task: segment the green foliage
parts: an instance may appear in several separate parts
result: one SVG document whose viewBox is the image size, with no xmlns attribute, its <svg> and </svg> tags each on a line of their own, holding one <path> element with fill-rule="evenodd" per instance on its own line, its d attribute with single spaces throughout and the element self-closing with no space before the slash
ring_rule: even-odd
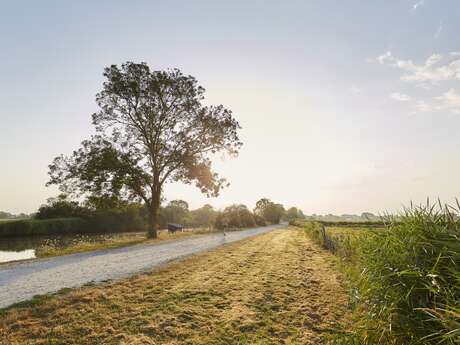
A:
<svg viewBox="0 0 460 345">
<path fill-rule="evenodd" d="M 69 200 L 65 194 L 61 194 L 55 198 L 49 198 L 46 205 L 42 205 L 39 209 L 35 216 L 36 219 L 66 218 L 78 218 L 83 217 L 88 215 L 89 210 L 85 208 L 80 206 L 78 202 Z"/>
<path fill-rule="evenodd" d="M 189 213 L 189 207 L 187 202 L 182 200 L 173 200 L 165 207 L 160 209 L 160 226 L 164 228 L 169 223 L 185 224 L 186 219 Z"/>
<path fill-rule="evenodd" d="M 304 228 L 304 229 L 306 233 L 313 241 L 322 246 L 324 246 L 324 239 L 321 233 L 321 224 L 318 222 L 307 221 L 303 221 L 296 219 L 289 221 L 289 225 L 296 226 Z"/>
<path fill-rule="evenodd" d="M 276 204 L 267 198 L 263 198 L 256 202 L 256 206 L 253 213 L 262 218 L 267 222 L 273 224 L 279 224 L 281 219 L 284 215 L 285 211 L 283 205 L 279 204 Z"/>
<path fill-rule="evenodd" d="M 214 223 L 217 216 L 217 213 L 211 205 L 207 204 L 202 207 L 195 210 L 189 212 L 186 217 L 185 224 L 190 227 L 211 227 Z"/>
<path fill-rule="evenodd" d="M 67 218 L 63 219 L 55 218 L 57 219 L 37 220 L 20 220 L 12 222 L 0 223 L 0 238 L 5 237 L 27 236 L 38 235 L 63 234 L 78 233 L 91 232 L 91 225 L 87 220 L 79 218 Z"/>
<path fill-rule="evenodd" d="M 89 219 L 93 232 L 121 232 L 142 231 L 146 230 L 147 223 L 145 209 L 142 205 L 133 203 L 120 208 L 94 211 Z"/>
<path fill-rule="evenodd" d="M 116 207 L 93 209 L 85 206 L 81 206 L 78 202 L 69 200 L 63 195 L 56 198 L 50 198 L 47 205 L 41 206 L 35 220 L 22 220 L 0 223 L 0 237 L 26 236 L 35 235 L 52 235 L 59 234 L 123 232 L 136 231 L 145 231 L 146 227 L 146 211 L 143 205 L 135 203 L 116 203 Z M 114 206 L 111 201 L 110 203 L 102 202 L 97 205 Z"/>
<path fill-rule="evenodd" d="M 137 208 L 130 207 L 123 210 L 113 210 L 101 212 L 95 212 L 90 218 L 63 218 L 41 219 L 20 220 L 8 222 L 0 222 L 0 238 L 5 237 L 33 236 L 44 235 L 56 235 L 73 234 L 117 232 L 144 231 L 146 228 L 146 222 Z"/>
<path fill-rule="evenodd" d="M 218 229 L 225 229 L 240 228 L 253 227 L 257 224 L 254 216 L 245 205 L 240 204 L 236 204 L 226 207 L 221 213 L 220 211 L 217 215 L 214 223 L 214 227 Z"/>
<path fill-rule="evenodd" d="M 253 214 L 255 222 L 257 226 L 266 226 L 267 224 L 267 223 L 264 218 L 256 214 Z"/>
<path fill-rule="evenodd" d="M 242 144 L 238 136 L 239 125 L 230 111 L 221 105 L 211 106 L 203 104 L 205 89 L 200 86 L 195 78 L 176 69 L 161 71 L 151 70 L 146 63 L 127 62 L 120 66 L 112 65 L 104 70 L 105 81 L 102 89 L 95 98 L 100 110 L 92 116 L 97 134 L 82 142 L 82 146 L 69 157 L 58 156 L 49 167 L 50 184 L 58 185 L 62 192 L 108 198 L 113 197 L 127 201 L 143 202 L 147 205 L 150 237 L 156 237 L 162 189 L 165 183 L 181 181 L 187 184 L 195 184 L 199 190 L 209 196 L 216 196 L 228 183 L 212 170 L 210 155 L 220 152 L 235 156 Z"/>
<path fill-rule="evenodd" d="M 371 228 L 367 230 L 362 227 L 329 228 L 322 234 L 323 224 L 316 222 L 305 222 L 293 221 L 292 225 L 303 226 L 310 237 L 320 244 L 327 247 L 328 238 L 332 244 L 328 248 L 340 257 L 345 266 L 353 285 L 352 295 L 357 307 L 353 333 L 335 340 L 336 344 L 352 344 L 369 345 L 374 344 L 389 345 L 404 344 L 408 345 L 423 344 L 459 344 L 460 334 L 460 222 L 457 209 L 454 214 L 449 207 L 434 206 L 428 205 L 408 208 L 400 216 L 388 219 L 384 229 Z"/>
<path fill-rule="evenodd" d="M 296 207 L 290 207 L 285 213 L 283 218 L 288 221 L 294 220 L 297 219 L 304 219 L 305 217 L 305 216 L 302 211 Z"/>
<path fill-rule="evenodd" d="M 352 214 L 348 214 L 336 215 L 332 214 L 320 215 L 314 214 L 306 217 L 308 220 L 315 221 L 335 223 L 338 222 L 351 223 L 374 222 L 382 222 L 385 217 L 377 216 L 372 213 L 368 212 L 364 212 L 360 215 Z"/>
<path fill-rule="evenodd" d="M 30 221 L 17 221 L 0 222 L 0 237 L 39 235 L 48 235 L 73 233 L 107 233 L 145 231 L 148 225 L 148 211 L 145 205 L 138 203 L 130 203 L 111 197 L 91 197 L 82 204 L 69 200 L 63 195 L 56 198 L 50 198 L 47 205 L 42 206 L 37 214 L 37 219 Z M 188 203 L 182 200 L 173 200 L 160 209 L 160 227 L 165 229 L 168 223 L 178 223 L 190 228 L 209 228 L 214 227 L 218 229 L 231 228 L 242 228 L 266 225 L 266 221 L 262 217 L 252 214 L 245 205 L 233 205 L 226 208 L 221 212 L 215 211 L 210 204 L 194 210 L 189 210 Z M 9 222 L 14 222 L 16 225 L 6 226 Z"/>
<path fill-rule="evenodd" d="M 16 215 L 8 212 L 0 211 L 0 221 L 10 220 L 21 219 L 27 219 L 34 215 L 32 215 L 21 213 Z"/>
<path fill-rule="evenodd" d="M 359 334 L 363 344 L 376 344 L 379 339 L 386 339 L 383 344 L 459 344 L 460 330 L 460 221 L 446 208 L 427 205 L 406 209 L 400 218 L 400 223 L 391 223 L 387 231 L 375 232 L 366 237 L 361 246 L 361 257 L 364 267 L 358 287 L 358 298 L 365 306 L 366 312 L 362 330 Z"/>
<path fill-rule="evenodd" d="M 316 221 L 319 223 L 325 226 L 350 227 L 353 228 L 359 228 L 357 227 L 366 228 L 379 228 L 386 227 L 388 224 L 389 226 L 388 222 L 382 220 L 380 221 L 361 221 L 357 222 L 353 221 Z M 392 220 L 393 224 L 395 224 L 399 222 L 395 219 Z"/>
</svg>

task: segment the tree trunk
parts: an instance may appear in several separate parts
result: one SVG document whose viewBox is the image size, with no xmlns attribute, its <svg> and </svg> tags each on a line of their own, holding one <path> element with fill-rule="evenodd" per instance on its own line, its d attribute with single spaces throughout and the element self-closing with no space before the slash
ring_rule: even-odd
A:
<svg viewBox="0 0 460 345">
<path fill-rule="evenodd" d="M 149 208 L 149 216 L 148 233 L 148 237 L 151 238 L 157 238 L 158 234 L 159 213 L 160 201 L 160 193 L 157 193 L 157 195 L 152 195 L 152 200 L 151 204 Z"/>
</svg>

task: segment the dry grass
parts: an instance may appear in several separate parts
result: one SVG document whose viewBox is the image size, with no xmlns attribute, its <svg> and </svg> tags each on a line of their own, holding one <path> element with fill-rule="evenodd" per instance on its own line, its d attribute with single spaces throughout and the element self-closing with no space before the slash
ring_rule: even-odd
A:
<svg viewBox="0 0 460 345">
<path fill-rule="evenodd" d="M 108 236 L 102 241 L 93 242 L 91 236 L 82 235 L 76 242 L 71 245 L 65 247 L 50 245 L 46 245 L 39 247 L 36 251 L 36 256 L 40 258 L 65 255 L 96 250 L 117 248 L 144 243 L 154 243 L 169 240 L 175 240 L 183 238 L 205 234 L 210 232 L 212 230 L 199 228 L 182 232 L 178 232 L 170 234 L 166 231 L 159 231 L 157 239 L 148 239 L 146 233 L 125 233 Z"/>
<path fill-rule="evenodd" d="M 64 295 L 46 299 L 40 304 L 23 308 L 10 309 L 0 320 L 0 344 L 218 344 L 324 344 L 324 336 L 331 334 L 345 322 L 347 295 L 327 252 L 320 249 L 307 238 L 302 230 L 291 228 L 287 230 L 279 230 L 229 245 L 211 252 L 177 261 L 151 273 L 109 284 L 79 289 Z"/>
</svg>

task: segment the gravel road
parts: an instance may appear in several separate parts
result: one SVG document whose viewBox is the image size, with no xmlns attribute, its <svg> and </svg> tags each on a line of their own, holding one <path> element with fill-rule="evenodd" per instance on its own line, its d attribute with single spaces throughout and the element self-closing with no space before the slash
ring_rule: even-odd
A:
<svg viewBox="0 0 460 345">
<path fill-rule="evenodd" d="M 277 229 L 286 225 L 273 225 L 269 226 L 232 232 L 227 232 L 226 237 L 221 233 L 205 235 L 198 237 L 161 243 L 140 245 L 108 250 L 103 250 L 57 257 L 26 262 L 20 262 L 0 266 L 0 309 L 15 303 L 30 299 L 34 296 L 55 292 L 63 288 L 78 287 L 90 282 L 98 282 L 123 278 L 139 272 L 145 272 L 155 267 L 174 259 L 212 249 L 224 244 L 240 240 Z"/>
</svg>

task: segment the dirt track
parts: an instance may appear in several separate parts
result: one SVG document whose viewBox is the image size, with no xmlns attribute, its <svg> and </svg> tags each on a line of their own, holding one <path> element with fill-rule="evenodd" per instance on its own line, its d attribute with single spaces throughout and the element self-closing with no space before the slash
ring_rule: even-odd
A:
<svg viewBox="0 0 460 345">
<path fill-rule="evenodd" d="M 77 254 L 56 257 L 28 262 L 9 264 L 0 266 L 0 309 L 15 303 L 30 299 L 34 296 L 55 292 L 63 288 L 69 288 L 81 286 L 87 283 L 123 278 L 136 273 L 147 271 L 164 263 L 187 255 L 194 254 L 249 237 L 268 232 L 283 225 L 273 225 L 265 227 L 229 232 L 225 236 L 221 233 L 212 234 L 191 238 L 154 244 L 147 244 L 131 246 L 116 249 L 102 250 Z"/>
</svg>

